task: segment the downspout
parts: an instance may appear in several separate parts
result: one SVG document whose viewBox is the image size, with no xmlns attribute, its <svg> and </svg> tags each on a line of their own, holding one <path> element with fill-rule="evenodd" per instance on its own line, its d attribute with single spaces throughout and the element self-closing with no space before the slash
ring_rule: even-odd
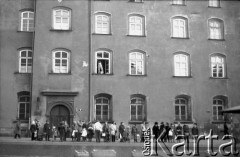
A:
<svg viewBox="0 0 240 157">
<path fill-rule="evenodd" d="M 89 41 L 89 54 L 88 52 L 89 56 L 88 55 L 89 59 L 89 79 L 88 77 L 89 81 L 88 79 L 89 85 L 89 94 L 88 92 L 89 96 L 89 121 L 92 121 L 92 95 L 91 97 L 92 93 L 92 82 L 91 82 L 92 80 L 92 76 L 91 71 L 92 71 L 91 69 L 92 65 L 91 61 L 92 45 L 92 28 L 91 30 L 92 24 L 92 19 L 91 21 L 92 13 L 92 0 L 88 0 L 88 25 Z"/>
<path fill-rule="evenodd" d="M 34 30 L 32 34 L 32 70 L 30 76 L 30 102 L 31 102 L 29 110 L 30 110 L 29 117 L 29 130 L 30 128 L 30 127 L 32 119 L 32 107 L 33 101 L 32 97 L 33 93 L 32 95 L 33 89 L 33 73 L 34 57 L 34 48 L 35 36 L 36 20 L 36 1 L 38 0 L 35 0 L 33 1 L 34 5 Z"/>
</svg>

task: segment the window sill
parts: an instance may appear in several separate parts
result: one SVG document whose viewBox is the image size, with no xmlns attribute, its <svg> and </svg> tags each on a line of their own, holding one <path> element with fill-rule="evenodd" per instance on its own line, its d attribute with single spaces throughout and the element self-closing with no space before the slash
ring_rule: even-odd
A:
<svg viewBox="0 0 240 157">
<path fill-rule="evenodd" d="M 146 35 L 127 35 L 125 36 L 132 37 L 146 37 Z"/>
<path fill-rule="evenodd" d="M 33 74 L 30 72 L 25 73 L 21 72 L 14 72 L 14 74 L 27 75 Z"/>
<path fill-rule="evenodd" d="M 185 4 L 172 4 L 172 6 L 188 6 Z"/>
<path fill-rule="evenodd" d="M 51 72 L 47 74 L 52 75 L 71 75 L 71 72 L 67 73 L 57 73 Z"/>
<path fill-rule="evenodd" d="M 208 8 L 213 8 L 218 9 L 222 7 L 218 6 L 219 7 L 212 6 L 208 6 Z"/>
<path fill-rule="evenodd" d="M 173 122 L 177 124 L 179 122 L 183 124 L 192 124 L 194 122 L 191 120 L 176 120 Z"/>
<path fill-rule="evenodd" d="M 115 74 L 112 73 L 108 74 L 104 74 L 92 73 L 92 75 L 105 76 L 111 76 Z"/>
<path fill-rule="evenodd" d="M 210 123 L 215 124 L 221 124 L 225 122 L 224 120 L 212 120 L 212 122 Z"/>
<path fill-rule="evenodd" d="M 208 38 L 208 40 L 213 41 L 225 41 L 225 39 L 214 39 Z"/>
<path fill-rule="evenodd" d="M 171 76 L 174 78 L 192 78 L 192 76 Z"/>
<path fill-rule="evenodd" d="M 17 30 L 17 32 L 22 33 L 33 33 L 35 31 L 25 31 Z"/>
<path fill-rule="evenodd" d="M 220 78 L 216 77 L 209 77 L 209 79 L 224 80 L 230 79 L 227 77 Z"/>
<path fill-rule="evenodd" d="M 144 3 L 144 1 L 139 2 L 133 1 L 131 1 L 129 0 L 128 3 Z"/>
<path fill-rule="evenodd" d="M 173 39 L 191 39 L 188 37 L 170 37 Z"/>
<path fill-rule="evenodd" d="M 112 33 L 106 34 L 96 33 L 92 33 L 92 35 L 99 35 L 108 36 L 112 36 Z"/>
<path fill-rule="evenodd" d="M 136 121 L 132 120 L 127 123 L 132 124 L 141 124 L 145 121 L 143 120 L 134 120 Z"/>
<path fill-rule="evenodd" d="M 54 31 L 59 32 L 70 32 L 74 30 L 70 29 L 66 30 L 60 29 L 52 29 L 54 28 L 50 29 L 50 31 L 56 32 Z"/>
<path fill-rule="evenodd" d="M 137 75 L 127 74 L 126 76 L 139 77 L 147 77 L 147 74 L 141 75 Z"/>
</svg>

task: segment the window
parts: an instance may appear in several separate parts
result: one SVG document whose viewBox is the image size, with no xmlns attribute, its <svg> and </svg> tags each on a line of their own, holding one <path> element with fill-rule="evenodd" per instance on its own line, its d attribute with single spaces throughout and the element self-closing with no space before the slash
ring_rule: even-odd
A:
<svg viewBox="0 0 240 157">
<path fill-rule="evenodd" d="M 99 94 L 95 96 L 95 119 L 101 121 L 107 121 L 111 120 L 111 95 L 105 94 Z"/>
<path fill-rule="evenodd" d="M 132 75 L 144 75 L 145 73 L 145 54 L 140 52 L 133 52 L 129 53 L 129 74 Z"/>
<path fill-rule="evenodd" d="M 174 107 L 175 109 L 175 120 L 178 121 L 192 121 L 191 104 L 191 97 L 187 95 L 179 95 L 175 97 Z"/>
<path fill-rule="evenodd" d="M 54 9 L 53 12 L 53 29 L 60 30 L 70 30 L 71 15 L 71 11 L 69 9 L 65 9 L 59 8 L 58 9 Z"/>
<path fill-rule="evenodd" d="M 96 74 L 110 74 L 111 72 L 111 53 L 107 51 L 99 51 L 94 55 L 96 55 L 95 58 L 96 58 L 95 63 L 95 70 Z"/>
<path fill-rule="evenodd" d="M 212 55 L 211 58 L 211 77 L 216 78 L 222 78 L 226 77 L 225 66 L 226 68 L 225 63 L 226 65 L 225 60 L 225 56 L 221 55 Z"/>
<path fill-rule="evenodd" d="M 144 118 L 145 110 L 144 112 L 145 104 L 145 96 L 141 95 L 132 95 L 131 98 L 130 107 L 131 117 L 130 115 L 131 121 L 143 121 L 145 117 Z"/>
<path fill-rule="evenodd" d="M 224 118 L 224 117 L 222 113 L 221 112 L 225 107 L 227 104 L 227 97 L 223 96 L 215 96 L 213 99 L 213 105 L 212 103 L 213 107 L 212 105 L 213 109 L 212 107 L 213 116 L 213 120 L 221 121 L 222 120 L 223 122 Z"/>
<path fill-rule="evenodd" d="M 172 4 L 175 5 L 185 5 L 185 0 L 172 0 Z"/>
<path fill-rule="evenodd" d="M 209 0 L 209 7 L 220 7 L 220 0 Z"/>
<path fill-rule="evenodd" d="M 141 15 L 130 15 L 129 18 L 129 35 L 144 36 L 145 34 L 145 26 L 144 28 L 145 21 L 143 16 Z"/>
<path fill-rule="evenodd" d="M 188 27 L 187 27 L 188 25 L 187 18 L 181 17 L 176 17 L 172 18 L 172 37 L 179 38 L 188 38 Z"/>
<path fill-rule="evenodd" d="M 64 50 L 56 50 L 58 51 L 54 51 L 53 54 L 53 72 L 56 73 L 69 73 L 69 69 L 70 53 Z"/>
<path fill-rule="evenodd" d="M 214 39 L 219 40 L 224 39 L 224 25 L 222 20 L 218 19 L 209 19 L 208 23 L 209 25 L 209 37 L 210 39 Z"/>
<path fill-rule="evenodd" d="M 99 13 L 95 15 L 95 33 L 100 34 L 110 34 L 110 15 L 105 13 L 101 13 L 100 15 Z"/>
<path fill-rule="evenodd" d="M 21 25 L 20 30 L 23 31 L 31 32 L 34 31 L 34 12 L 30 11 L 24 11 L 22 12 L 21 13 Z"/>
<path fill-rule="evenodd" d="M 19 73 L 31 73 L 32 71 L 32 50 L 27 49 L 19 51 Z"/>
<path fill-rule="evenodd" d="M 174 57 L 174 76 L 189 76 L 189 55 L 185 54 L 181 54 L 181 53 L 179 54 L 175 54 Z"/>
<path fill-rule="evenodd" d="M 30 110 L 30 93 L 28 92 L 22 91 L 24 92 L 19 92 L 18 95 L 18 104 L 19 102 L 18 116 L 20 120 L 29 120 Z"/>
</svg>

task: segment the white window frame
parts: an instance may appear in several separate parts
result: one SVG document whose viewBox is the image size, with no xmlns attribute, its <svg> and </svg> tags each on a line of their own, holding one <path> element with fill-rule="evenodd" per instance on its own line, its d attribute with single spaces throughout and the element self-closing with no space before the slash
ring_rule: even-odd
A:
<svg viewBox="0 0 240 157">
<path fill-rule="evenodd" d="M 226 76 L 225 67 L 226 69 L 226 60 L 225 56 L 219 55 L 213 55 L 210 57 L 211 67 L 211 77 L 216 78 L 225 78 Z M 221 73 L 222 70 L 222 76 L 220 75 Z M 213 74 L 217 73 L 216 74 L 216 75 Z M 217 72 L 214 72 L 215 71 Z"/>
<path fill-rule="evenodd" d="M 185 0 L 172 0 L 172 4 L 175 5 L 185 5 Z"/>
<path fill-rule="evenodd" d="M 21 31 L 32 32 L 34 31 L 34 12 L 30 11 L 24 11 L 22 12 L 21 13 L 21 24 L 20 29 Z M 26 16 L 28 17 L 24 17 L 24 14 L 28 15 Z"/>
<path fill-rule="evenodd" d="M 64 8 L 55 8 L 57 9 L 53 9 L 53 29 L 58 30 L 70 30 L 71 24 L 71 10 Z M 60 12 L 60 15 L 57 15 L 57 12 Z M 65 20 L 66 20 L 66 22 L 62 21 Z M 59 21 L 57 19 L 58 17 Z"/>
<path fill-rule="evenodd" d="M 181 120 L 179 121 L 183 120 L 187 120 L 188 116 L 188 110 L 187 112 L 188 104 L 188 100 L 184 98 L 176 98 L 175 100 L 175 104 L 174 108 L 175 112 L 175 119 L 177 120 Z M 181 107 L 185 107 L 185 114 L 186 115 L 182 115 L 181 111 Z M 182 100 L 186 102 L 184 104 L 178 103 L 180 104 L 176 104 L 176 101 L 179 100 L 181 101 Z M 179 119 L 177 119 L 176 108 L 177 107 L 178 107 L 179 113 Z M 186 117 L 184 118 L 182 118 L 182 116 Z"/>
<path fill-rule="evenodd" d="M 144 36 L 145 34 L 145 17 L 141 15 L 137 15 L 135 14 L 133 15 L 129 15 L 128 21 L 129 29 L 129 35 L 140 36 Z M 140 29 L 138 30 L 137 31 L 137 26 Z"/>
<path fill-rule="evenodd" d="M 109 98 L 103 96 L 95 98 L 95 114 L 94 112 L 95 118 L 96 120 L 100 120 L 101 121 L 106 120 L 110 120 L 110 102 Z M 104 119 L 103 110 L 103 106 L 107 106 L 108 108 L 108 112 L 107 119 Z M 101 119 L 97 119 L 97 106 L 101 106 Z M 101 102 L 102 100 L 102 103 L 97 103 L 97 99 L 101 99 L 102 99 Z M 104 103 L 103 104 L 103 100 L 104 99 L 107 100 L 108 103 Z"/>
<path fill-rule="evenodd" d="M 24 120 L 28 120 L 28 119 L 30 116 L 30 96 L 28 95 L 23 95 L 19 96 L 19 100 L 18 104 L 19 102 L 19 106 L 18 115 L 19 119 Z M 24 113 L 21 113 L 21 105 L 24 105 Z M 21 98 L 25 98 L 26 101 L 20 101 Z M 19 115 L 24 114 L 24 118 L 19 117 L 21 116 Z M 26 100 L 29 99 L 29 101 Z M 27 110 L 28 108 L 28 112 Z"/>
<path fill-rule="evenodd" d="M 224 35 L 223 37 L 224 30 L 223 21 L 219 19 L 209 19 L 208 24 L 209 22 L 209 38 L 212 39 L 220 40 L 224 38 Z"/>
<path fill-rule="evenodd" d="M 19 73 L 31 73 L 32 71 L 32 50 L 28 49 L 22 49 L 24 50 L 20 50 L 19 53 Z M 23 54 L 25 51 L 25 56 L 23 56 Z M 26 63 L 23 63 L 23 59 L 25 62 Z M 23 65 L 24 64 L 26 65 Z"/>
<path fill-rule="evenodd" d="M 111 62 L 112 64 L 111 57 L 112 59 L 111 54 L 112 56 L 111 52 L 103 50 L 99 50 L 101 51 L 97 51 L 95 54 L 95 73 L 98 74 L 103 74 L 107 75 L 105 74 L 110 74 L 112 73 L 111 68 Z M 103 60 L 108 61 L 108 72 L 106 72 L 106 66 L 107 65 L 103 65 L 101 64 L 102 67 L 100 69 L 99 67 L 99 63 L 100 61 L 98 60 Z M 104 57 L 104 53 L 107 53 L 108 55 L 108 57 Z M 98 54 L 101 54 L 102 56 L 103 57 L 98 57 Z M 104 69 L 103 66 L 104 66 L 105 66 Z"/>
<path fill-rule="evenodd" d="M 220 7 L 220 0 L 209 0 L 209 7 L 216 7 L 216 8 Z"/>
<path fill-rule="evenodd" d="M 130 104 L 130 120 L 133 121 L 140 121 L 144 120 L 144 113 L 145 107 L 144 109 L 145 105 L 145 100 L 144 98 L 135 96 L 136 97 L 132 97 L 130 101 L 131 101 Z M 137 118 L 133 119 L 132 114 L 132 106 L 135 106 L 136 107 L 136 111 L 134 116 Z M 138 113 L 138 112 L 140 105 L 142 107 L 142 111 L 140 116 Z M 136 103 L 132 103 L 133 98 L 134 99 L 136 99 Z"/>
<path fill-rule="evenodd" d="M 141 52 L 130 52 L 129 55 L 129 74 L 132 75 L 144 75 L 145 73 L 145 54 Z M 132 72 L 132 64 L 136 65 L 135 66 L 135 71 L 137 72 L 133 73 Z M 142 73 L 137 73 L 140 71 L 138 71 L 140 68 L 141 72 Z M 133 57 L 134 56 L 136 57 Z"/>
<path fill-rule="evenodd" d="M 70 52 L 63 50 L 55 50 L 55 52 L 54 50 L 52 54 L 53 56 L 53 66 L 52 64 L 53 73 L 69 73 L 70 69 Z M 66 69 L 65 66 L 62 64 L 64 64 L 63 62 L 65 59 L 67 63 L 66 64 Z M 55 60 L 59 60 L 60 61 L 59 65 L 56 66 L 56 64 L 59 64 L 55 62 L 57 61 Z M 58 53 L 60 53 L 60 57 L 56 57 L 57 52 Z M 66 52 L 67 56 L 66 58 L 64 57 L 63 57 L 64 52 L 65 54 Z"/>
<path fill-rule="evenodd" d="M 110 34 L 111 30 L 110 27 L 111 29 L 111 22 L 110 15 L 102 13 L 97 13 L 95 16 L 95 33 L 98 34 Z M 101 18 L 100 20 L 97 18 Z"/>
<path fill-rule="evenodd" d="M 225 100 L 215 98 L 214 100 L 213 98 L 213 106 L 212 110 L 213 120 L 223 120 L 223 116 L 221 115 L 219 118 L 219 114 L 224 108 L 224 104 L 225 106 L 224 101 Z M 216 110 L 216 115 L 214 115 L 214 107 Z M 214 103 L 215 100 L 217 103 L 215 104 Z M 222 102 L 220 103 L 218 103 L 218 102 Z M 218 109 L 221 108 L 221 110 Z"/>
<path fill-rule="evenodd" d="M 174 76 L 190 76 L 190 75 L 189 68 L 190 70 L 189 61 L 189 55 L 181 53 L 178 53 L 174 55 Z"/>
<path fill-rule="evenodd" d="M 177 38 L 188 38 L 188 22 L 187 18 L 183 17 L 173 17 L 172 20 L 172 37 Z"/>
</svg>

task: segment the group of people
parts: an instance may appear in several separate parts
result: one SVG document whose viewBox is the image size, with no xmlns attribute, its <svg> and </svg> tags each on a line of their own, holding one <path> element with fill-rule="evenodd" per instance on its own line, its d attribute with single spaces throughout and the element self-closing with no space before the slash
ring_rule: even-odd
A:
<svg viewBox="0 0 240 157">
<path fill-rule="evenodd" d="M 96 142 L 100 142 L 102 138 L 104 142 L 115 142 L 118 138 L 122 142 L 130 142 L 130 139 L 133 139 L 134 142 L 144 142 L 144 132 L 149 128 L 149 124 L 143 122 L 140 127 L 135 124 L 130 126 L 124 124 L 122 121 L 118 127 L 115 122 L 111 123 L 106 122 L 103 124 L 98 121 L 94 122 L 96 123 L 91 122 L 79 121 L 74 121 L 71 127 L 68 125 L 67 121 L 61 121 L 58 126 L 51 126 L 48 120 L 46 122 L 42 127 L 38 119 L 32 122 L 30 127 L 31 135 L 31 140 L 43 140 L 44 136 L 46 141 L 50 141 L 51 136 L 53 141 L 56 141 L 56 138 L 59 137 L 61 141 L 66 141 L 67 138 L 71 138 L 73 142 L 74 141 L 83 141 L 83 142 L 87 141 L 91 142 L 94 137 L 96 138 Z M 175 142 L 175 137 L 181 135 L 179 139 L 178 138 L 176 142 L 180 142 L 182 139 L 189 143 L 189 138 L 195 139 L 199 136 L 199 131 L 196 122 L 191 129 L 187 124 L 181 124 L 179 121 L 178 124 L 167 123 L 161 122 L 159 125 L 156 121 L 151 129 L 155 139 L 159 139 L 164 142 Z M 227 130 L 226 122 L 223 130 Z M 39 132 L 41 126 L 42 128 L 42 132 L 40 135 Z M 16 133 L 15 138 L 19 135 Z"/>
</svg>

